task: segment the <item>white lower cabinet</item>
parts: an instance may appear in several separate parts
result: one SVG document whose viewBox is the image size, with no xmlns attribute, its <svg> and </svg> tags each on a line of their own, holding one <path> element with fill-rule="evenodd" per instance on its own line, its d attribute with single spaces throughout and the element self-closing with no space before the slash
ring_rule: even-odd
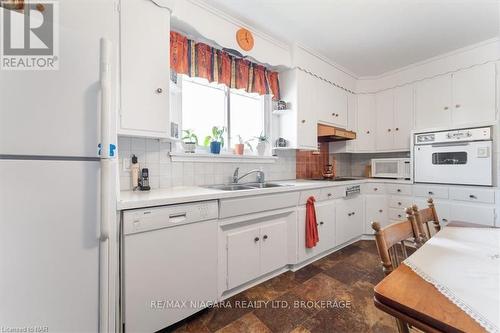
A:
<svg viewBox="0 0 500 333">
<path fill-rule="evenodd" d="M 387 207 L 388 203 L 387 196 L 383 195 L 365 195 L 365 215 L 364 234 L 373 234 L 373 230 L 371 224 L 373 222 L 378 222 L 382 226 L 388 225 L 388 216 Z"/>
<path fill-rule="evenodd" d="M 493 226 L 495 225 L 495 208 L 492 206 L 485 206 L 470 204 L 454 202 L 449 205 L 450 212 L 449 215 L 450 221 L 459 221 L 478 224 L 482 225 Z"/>
<path fill-rule="evenodd" d="M 265 218 L 256 219 L 254 224 L 237 227 L 228 226 L 229 230 L 223 232 L 225 243 L 227 265 L 226 278 L 227 276 L 225 289 L 230 289 L 234 288 L 261 276 L 285 266 L 288 258 L 287 233 L 288 225 L 291 219 L 295 219 L 296 214 L 282 214 Z"/>
<path fill-rule="evenodd" d="M 362 235 L 364 231 L 363 216 L 364 211 L 363 210 L 364 207 L 363 198 L 360 194 L 354 197 L 336 200 L 336 211 L 335 218 L 336 216 L 335 241 L 338 246 L 354 238 Z"/>
<path fill-rule="evenodd" d="M 298 213 L 298 261 L 301 262 L 317 255 L 322 252 L 332 248 L 336 245 L 335 238 L 335 231 L 336 215 L 335 213 L 336 209 L 334 200 L 329 200 L 321 202 L 315 204 L 316 211 L 316 215 L 318 226 L 319 243 L 314 248 L 306 248 L 305 236 L 306 224 L 306 210 L 305 206 L 299 208 Z"/>
<path fill-rule="evenodd" d="M 229 289 L 237 286 L 255 278 L 260 274 L 260 245 L 259 241 L 260 237 L 260 227 L 255 227 L 247 230 L 230 232 L 227 233 L 227 281 Z"/>
</svg>

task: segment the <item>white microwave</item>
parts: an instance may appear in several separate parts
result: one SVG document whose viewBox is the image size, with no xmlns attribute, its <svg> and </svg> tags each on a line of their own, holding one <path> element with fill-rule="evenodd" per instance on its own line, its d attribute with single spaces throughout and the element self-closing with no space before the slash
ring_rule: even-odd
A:
<svg viewBox="0 0 500 333">
<path fill-rule="evenodd" d="M 403 179 L 410 179 L 411 170 L 410 165 L 410 158 L 382 158 L 378 159 L 371 159 L 371 170 L 373 178 L 380 178 Z"/>
</svg>

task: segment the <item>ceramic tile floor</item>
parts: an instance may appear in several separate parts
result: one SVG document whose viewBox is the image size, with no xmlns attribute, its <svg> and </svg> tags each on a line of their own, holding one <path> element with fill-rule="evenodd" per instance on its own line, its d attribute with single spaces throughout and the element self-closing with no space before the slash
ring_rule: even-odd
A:
<svg viewBox="0 0 500 333">
<path fill-rule="evenodd" d="M 287 272 L 238 294 L 227 300 L 233 306 L 206 309 L 177 325 L 164 330 L 164 332 L 188 333 L 252 333 L 269 332 L 318 333 L 397 332 L 395 319 L 375 308 L 373 304 L 373 288 L 383 277 L 374 241 L 360 241 L 327 256 L 295 272 Z M 254 304 L 254 307 L 240 305 L 244 304 Z"/>
</svg>

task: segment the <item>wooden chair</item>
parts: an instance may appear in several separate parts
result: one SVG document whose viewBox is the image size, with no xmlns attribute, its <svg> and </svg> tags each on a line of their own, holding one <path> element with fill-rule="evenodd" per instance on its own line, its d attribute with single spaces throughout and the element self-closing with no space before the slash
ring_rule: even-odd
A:
<svg viewBox="0 0 500 333">
<path fill-rule="evenodd" d="M 405 242 L 418 242 L 419 236 L 419 232 L 413 214 L 412 206 L 406 209 L 407 219 L 382 228 L 378 222 L 372 222 L 372 227 L 375 232 L 376 245 L 381 259 L 382 268 L 385 275 L 389 275 L 408 255 Z M 407 323 L 397 318 L 398 331 L 401 333 L 408 333 L 409 329 Z M 399 252 L 397 246 L 401 247 Z"/>
<path fill-rule="evenodd" d="M 419 234 L 419 239 L 421 244 L 428 240 L 432 236 L 431 231 L 429 224 L 432 222 L 434 228 L 437 233 L 440 229 L 439 220 L 432 198 L 427 199 L 428 207 L 424 209 L 419 210 L 417 205 L 415 203 L 412 207 L 414 217 L 418 228 Z"/>
</svg>

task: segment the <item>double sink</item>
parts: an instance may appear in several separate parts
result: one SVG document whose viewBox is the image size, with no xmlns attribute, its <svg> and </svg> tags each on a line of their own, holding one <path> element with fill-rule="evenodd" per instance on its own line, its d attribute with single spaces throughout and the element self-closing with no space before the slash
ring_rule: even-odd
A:
<svg viewBox="0 0 500 333">
<path fill-rule="evenodd" d="M 253 189 L 272 188 L 279 187 L 292 186 L 294 185 L 286 184 L 281 184 L 265 182 L 263 183 L 251 183 L 237 184 L 233 184 L 215 185 L 207 186 L 207 188 L 220 190 L 227 191 L 231 191 L 248 190 Z"/>
</svg>

